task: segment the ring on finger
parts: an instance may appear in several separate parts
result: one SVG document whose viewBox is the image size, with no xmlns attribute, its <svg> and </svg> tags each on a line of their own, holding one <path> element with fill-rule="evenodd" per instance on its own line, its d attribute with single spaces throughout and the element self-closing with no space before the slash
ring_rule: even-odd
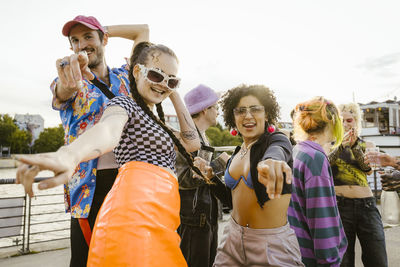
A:
<svg viewBox="0 0 400 267">
<path fill-rule="evenodd" d="M 70 64 L 69 63 L 69 62 L 65 60 L 62 60 L 59 65 L 62 69 L 64 67 Z"/>
</svg>

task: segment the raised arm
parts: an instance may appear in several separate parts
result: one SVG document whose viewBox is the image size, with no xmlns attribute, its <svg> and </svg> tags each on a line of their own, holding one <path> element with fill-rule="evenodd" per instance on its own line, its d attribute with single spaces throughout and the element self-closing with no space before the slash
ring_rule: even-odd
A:
<svg viewBox="0 0 400 267">
<path fill-rule="evenodd" d="M 191 152 L 199 150 L 201 145 L 199 137 L 194 123 L 189 113 L 181 99 L 177 91 L 175 91 L 169 96 L 171 101 L 174 106 L 178 119 L 180 127 L 180 132 L 177 132 L 176 135 L 181 142 L 185 149 L 189 152 Z"/>
<path fill-rule="evenodd" d="M 108 33 L 109 37 L 118 37 L 133 40 L 134 42 L 132 49 L 132 53 L 136 45 L 141 42 L 148 42 L 149 40 L 149 28 L 147 24 L 128 24 L 126 25 L 114 25 L 106 26 L 105 28 Z"/>
<path fill-rule="evenodd" d="M 82 80 L 84 78 L 93 79 L 93 75 L 90 70 L 88 66 L 89 59 L 85 51 L 80 52 L 63 58 L 56 61 L 56 66 L 58 74 L 57 82 L 53 86 L 54 101 L 59 102 L 54 104 L 59 104 L 73 97 L 75 93 L 81 89 L 83 85 Z"/>
<path fill-rule="evenodd" d="M 119 106 L 111 106 L 105 110 L 99 123 L 98 123 L 81 135 L 69 145 L 61 147 L 57 152 L 22 156 L 16 158 L 22 162 L 17 171 L 17 183 L 23 183 L 25 190 L 31 197 L 33 195 L 32 188 L 33 179 L 40 170 L 50 170 L 54 172 L 55 176 L 39 183 L 39 189 L 45 189 L 54 187 L 58 185 L 66 183 L 71 177 L 77 165 L 81 162 L 96 158 L 112 150 L 119 142 L 123 128 L 128 120 L 128 116 L 125 110 Z"/>
</svg>

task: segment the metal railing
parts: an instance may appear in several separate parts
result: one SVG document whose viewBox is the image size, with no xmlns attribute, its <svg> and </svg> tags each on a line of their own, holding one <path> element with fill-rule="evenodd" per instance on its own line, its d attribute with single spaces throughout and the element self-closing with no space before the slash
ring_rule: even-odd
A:
<svg viewBox="0 0 400 267">
<path fill-rule="evenodd" d="M 63 192 L 53 193 L 46 193 L 48 194 L 37 194 L 33 199 L 26 195 L 14 197 L 0 197 L 0 255 L 27 254 L 37 250 L 45 250 L 41 248 L 34 247 L 44 243 L 51 243 L 55 241 L 66 241 L 60 245 L 50 244 L 50 249 L 65 247 L 69 246 L 70 230 L 70 214 L 64 212 Z M 373 176 L 374 180 L 370 182 L 370 186 L 373 191 L 376 198 L 379 199 L 381 190 L 377 185 L 377 172 L 374 171 Z M 14 184 L 16 179 L 0 179 L 0 186 Z M 229 147 L 215 147 L 216 152 L 231 151 L 235 148 L 231 146 Z M 36 183 L 47 178 L 35 178 Z"/>
<path fill-rule="evenodd" d="M 33 199 L 27 195 L 15 197 L 0 197 L 0 255 L 27 254 L 37 250 L 46 250 L 46 245 L 53 249 L 57 247 L 53 242 L 56 241 L 64 241 L 59 243 L 58 248 L 65 247 L 69 244 L 70 232 L 70 215 L 64 212 L 63 192 L 53 193 L 37 194 Z M 15 184 L 15 179 L 0 179 L 0 184 Z M 47 178 L 36 178 L 35 182 L 40 181 Z"/>
<path fill-rule="evenodd" d="M 11 156 L 11 151 L 10 147 L 0 146 L 0 158 L 10 158 Z"/>
</svg>

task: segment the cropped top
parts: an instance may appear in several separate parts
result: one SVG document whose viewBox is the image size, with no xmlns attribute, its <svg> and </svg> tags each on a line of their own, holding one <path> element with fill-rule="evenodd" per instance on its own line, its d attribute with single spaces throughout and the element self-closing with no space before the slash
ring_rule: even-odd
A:
<svg viewBox="0 0 400 267">
<path fill-rule="evenodd" d="M 369 165 L 364 162 L 364 155 L 366 147 L 365 142 L 358 138 L 352 147 L 346 146 L 347 147 L 340 146 L 335 150 L 329 154 L 329 161 L 332 169 L 333 177 L 334 182 L 335 186 L 345 185 L 349 185 L 368 186 L 367 178 L 367 174 L 371 169 Z"/>
<path fill-rule="evenodd" d="M 260 161 L 268 159 L 280 160 L 285 162 L 292 168 L 293 161 L 292 154 L 292 146 L 289 140 L 285 134 L 281 132 L 277 131 L 270 133 L 266 131 L 265 133 L 260 136 L 258 140 L 250 149 L 250 175 L 248 175 L 247 184 L 249 184 L 250 179 L 255 192 L 259 206 L 262 208 L 265 203 L 269 198 L 266 192 L 266 188 L 263 184 L 258 181 L 258 176 L 257 165 Z M 291 194 L 291 184 L 286 183 L 286 178 L 285 176 L 282 190 L 282 194 Z M 238 146 L 234 152 L 231 158 L 232 158 L 240 151 L 240 146 Z"/>
<path fill-rule="evenodd" d="M 225 176 L 225 184 L 232 190 L 236 188 L 240 181 L 242 179 L 246 186 L 247 186 L 251 189 L 254 189 L 253 183 L 251 177 L 251 172 L 248 173 L 247 178 L 244 178 L 244 176 L 240 176 L 239 179 L 236 180 L 230 175 L 229 170 L 230 164 L 233 158 L 234 157 L 231 157 L 228 162 L 225 173 L 224 178 Z"/>
<path fill-rule="evenodd" d="M 109 101 L 107 106 L 118 105 L 125 109 L 128 115 L 128 121 L 124 127 L 119 143 L 113 150 L 117 162 L 119 166 L 131 161 L 138 161 L 145 162 L 159 166 L 168 168 L 176 172 L 175 168 L 176 156 L 173 140 L 169 135 L 162 127 L 143 111 L 139 105 L 134 100 L 128 96 L 118 96 Z"/>
</svg>

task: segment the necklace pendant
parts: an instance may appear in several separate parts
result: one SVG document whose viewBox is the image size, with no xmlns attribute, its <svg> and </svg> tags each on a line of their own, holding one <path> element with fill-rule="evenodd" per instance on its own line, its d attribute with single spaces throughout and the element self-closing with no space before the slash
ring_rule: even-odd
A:
<svg viewBox="0 0 400 267">
<path fill-rule="evenodd" d="M 241 151 L 240 149 L 240 157 L 242 160 L 247 153 L 248 151 L 248 149 L 244 147 L 244 149 L 243 147 Z"/>
</svg>

